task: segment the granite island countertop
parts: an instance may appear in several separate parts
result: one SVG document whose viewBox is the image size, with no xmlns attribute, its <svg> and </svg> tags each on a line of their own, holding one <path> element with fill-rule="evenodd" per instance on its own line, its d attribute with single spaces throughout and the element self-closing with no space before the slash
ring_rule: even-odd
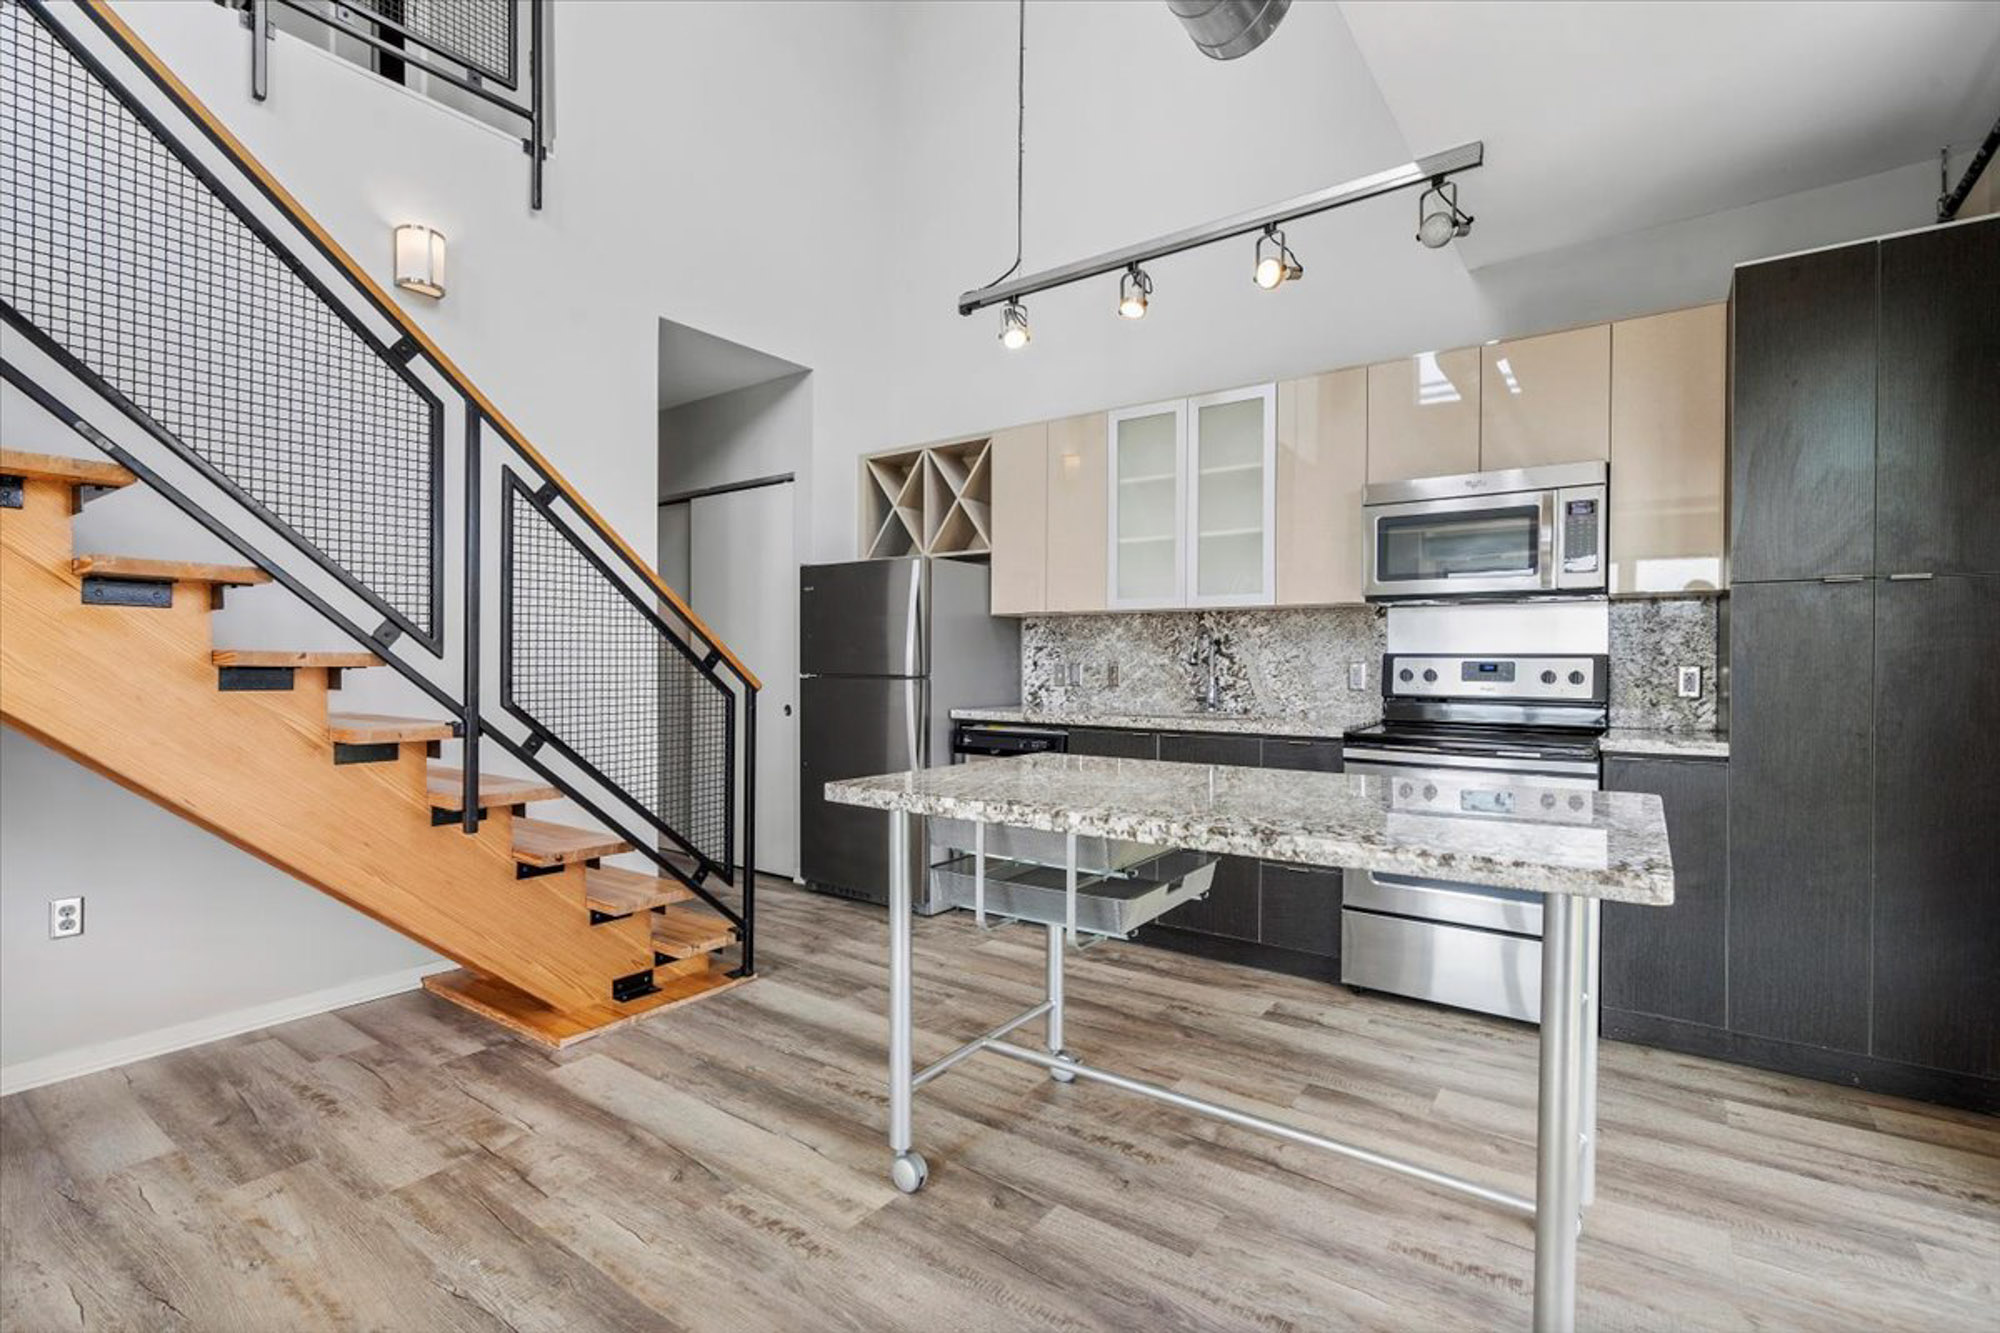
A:
<svg viewBox="0 0 2000 1333">
<path fill-rule="evenodd" d="M 1075 832 L 1169 847 L 1311 865 L 1348 866 L 1461 882 L 1646 905 L 1667 905 L 1673 901 L 1673 869 L 1661 802 L 1655 794 L 1546 788 L 1495 775 L 1413 782 L 1377 777 L 1039 753 L 980 763 L 833 781 L 824 792 L 836 804 L 973 820 L 1051 832 Z"/>
<path fill-rule="evenodd" d="M 1068 710 L 1061 712 L 1044 712 L 1013 704 L 1009 706 L 953 708 L 950 715 L 955 720 L 1069 727 L 1122 729 L 1162 732 L 1227 733 L 1338 740 L 1350 726 L 1358 725 L 1349 714 L 1337 719 L 1333 714 L 1249 715 L 1207 711 L 1169 714 L 1136 714 Z"/>
</svg>

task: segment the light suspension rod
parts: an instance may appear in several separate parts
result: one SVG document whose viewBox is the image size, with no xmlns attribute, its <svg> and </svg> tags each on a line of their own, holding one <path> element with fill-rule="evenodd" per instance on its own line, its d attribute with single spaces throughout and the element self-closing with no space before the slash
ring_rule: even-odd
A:
<svg viewBox="0 0 2000 1333">
<path fill-rule="evenodd" d="M 1268 227 L 1419 185 L 1483 165 L 1483 141 L 1474 141 L 1385 170 L 1264 207 L 990 286 L 963 293 L 957 304 L 961 315 L 1105 274 L 1124 271 L 1133 265 L 1226 239 L 1261 232 Z"/>
</svg>

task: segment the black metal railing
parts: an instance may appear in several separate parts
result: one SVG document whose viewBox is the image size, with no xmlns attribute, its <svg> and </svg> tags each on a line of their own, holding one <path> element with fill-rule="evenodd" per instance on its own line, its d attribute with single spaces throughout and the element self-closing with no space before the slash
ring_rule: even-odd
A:
<svg viewBox="0 0 2000 1333">
<path fill-rule="evenodd" d="M 269 96 L 269 52 L 274 8 L 286 10 L 360 43 L 373 52 L 379 72 L 418 70 L 501 112 L 524 127 L 523 147 L 530 159 L 530 207 L 542 207 L 544 168 L 551 142 L 546 51 L 551 19 L 549 0 L 225 0 L 242 11 L 251 36 L 251 88 L 259 102 Z M 528 39 L 524 51 L 521 35 L 523 9 L 527 12 Z"/>
<path fill-rule="evenodd" d="M 200 129 L 214 151 L 200 155 L 39 0 L 0 0 L 0 318 L 58 368 L 104 400 L 221 497 L 208 504 L 88 421 L 38 378 L 8 362 L 5 378 L 385 662 L 456 720 L 463 756 L 462 828 L 478 830 L 481 747 L 493 744 L 525 764 L 723 914 L 739 931 L 742 973 L 753 971 L 756 680 L 295 204 L 116 22 L 90 2 L 81 6 L 107 42 L 149 74 L 159 102 Z M 445 593 L 449 534 L 463 579 L 455 602 Z M 447 450 L 449 414 L 462 422 L 462 448 Z M 489 658 L 498 663 L 498 707 L 488 701 Z M 249 181 L 264 207 L 232 188 L 229 175 Z M 218 510 L 232 504 L 257 522 L 230 522 Z M 718 884 L 737 888 L 737 908 L 717 896 Z M 259 522 L 282 542 L 253 538 Z"/>
</svg>

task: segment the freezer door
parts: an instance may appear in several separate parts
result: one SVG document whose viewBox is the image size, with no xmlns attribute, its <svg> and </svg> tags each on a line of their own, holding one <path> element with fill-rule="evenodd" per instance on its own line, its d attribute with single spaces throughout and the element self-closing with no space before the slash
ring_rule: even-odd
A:
<svg viewBox="0 0 2000 1333">
<path fill-rule="evenodd" d="M 888 813 L 829 803 L 823 795 L 826 781 L 926 767 L 923 721 L 928 686 L 924 680 L 808 676 L 801 681 L 801 874 L 811 885 L 886 904 L 888 880 Z M 913 818 L 908 854 L 913 886 L 924 885 L 921 851 L 925 839 L 924 820 Z"/>
<path fill-rule="evenodd" d="M 875 676 L 920 676 L 928 673 L 925 626 L 926 575 L 922 558 L 803 565 L 800 572 L 800 672 L 806 675 Z"/>
</svg>

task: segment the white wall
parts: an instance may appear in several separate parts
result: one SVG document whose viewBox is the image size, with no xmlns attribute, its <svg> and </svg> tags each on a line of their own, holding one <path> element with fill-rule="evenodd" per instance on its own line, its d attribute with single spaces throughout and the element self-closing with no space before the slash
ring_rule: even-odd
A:
<svg viewBox="0 0 2000 1333">
<path fill-rule="evenodd" d="M 684 403 L 659 413 L 660 491 L 662 497 L 792 472 L 804 481 L 812 463 L 812 381 L 807 371 Z"/>
</svg>

